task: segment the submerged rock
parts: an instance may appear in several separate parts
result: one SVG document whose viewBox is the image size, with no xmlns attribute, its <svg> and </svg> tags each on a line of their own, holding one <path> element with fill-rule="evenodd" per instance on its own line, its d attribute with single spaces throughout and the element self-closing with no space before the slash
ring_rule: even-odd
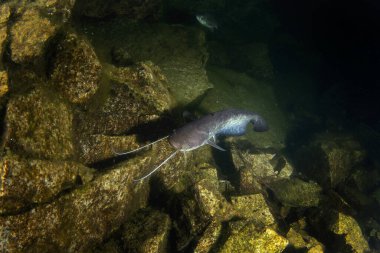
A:
<svg viewBox="0 0 380 253">
<path fill-rule="evenodd" d="M 53 161 L 30 159 L 24 159 L 14 155 L 6 155 L 0 159 L 1 174 L 0 199 L 0 214 L 16 213 L 26 208 L 30 208 L 37 204 L 41 204 L 52 201 L 57 196 L 64 191 L 80 185 L 89 183 L 93 177 L 93 170 L 82 165 L 74 162 Z"/>
<path fill-rule="evenodd" d="M 8 77 L 8 73 L 5 71 L 0 71 L 0 98 L 4 96 L 8 91 L 9 90 Z"/>
<path fill-rule="evenodd" d="M 150 158 L 137 157 L 106 172 L 99 176 L 91 182 L 63 196 L 51 203 L 39 206 L 27 212 L 16 215 L 0 217 L 0 234 L 5 235 L 3 242 L 3 248 L 7 252 L 86 252 L 100 244 L 121 226 L 137 210 L 146 206 L 149 192 L 149 186 L 145 181 L 137 184 L 133 181 L 141 170 L 149 164 Z"/>
<path fill-rule="evenodd" d="M 309 222 L 318 233 L 323 240 L 334 242 L 331 246 L 334 252 L 349 252 L 362 253 L 369 252 L 369 246 L 357 221 L 351 216 L 335 210 L 327 209 L 323 210 L 318 210 L 318 213 L 311 217 Z"/>
<path fill-rule="evenodd" d="M 11 9 L 9 5 L 10 4 L 2 3 L 0 6 L 0 55 L 1 59 L 3 59 L 3 55 L 5 43 L 8 35 L 8 32 L 7 23 L 11 14 Z M 0 60 L 0 66 L 2 66 L 2 62 Z M 0 98 L 1 96 L 1 90 L 0 92 Z"/>
<path fill-rule="evenodd" d="M 260 229 L 253 223 L 241 221 L 235 222 L 230 222 L 231 233 L 225 243 L 221 248 L 219 252 L 223 253 L 236 252 L 258 253 L 262 252 L 271 253 L 279 253 L 283 251 L 286 247 L 288 243 L 287 239 L 281 236 L 276 232 L 272 229 L 268 228 Z"/>
<path fill-rule="evenodd" d="M 124 135 L 129 132 L 137 132 L 143 128 L 146 128 L 151 124 L 149 131 L 158 131 L 166 129 L 158 122 L 155 126 L 154 121 L 159 121 L 161 116 L 172 108 L 172 100 L 165 85 L 165 80 L 158 68 L 150 63 L 139 63 L 138 65 L 128 68 L 118 68 L 111 66 L 106 67 L 107 74 L 111 82 L 109 92 L 100 98 L 96 97 L 100 104 L 91 107 L 87 110 L 77 110 L 75 116 L 76 127 L 75 132 L 81 161 L 87 164 L 99 161 L 114 155 L 114 151 L 125 151 L 137 148 L 136 137 L 117 137 L 114 135 Z"/>
<path fill-rule="evenodd" d="M 41 60 L 44 55 L 47 45 L 48 40 L 52 38 L 55 34 L 57 30 L 57 25 L 52 22 L 48 19 L 42 16 L 38 8 L 27 8 L 11 28 L 10 30 L 11 36 L 11 44 L 10 42 L 11 56 L 12 60 L 17 63 L 28 63 L 33 62 L 37 60 Z"/>
<path fill-rule="evenodd" d="M 236 144 L 232 144 L 231 150 L 233 163 L 240 176 L 239 179 L 240 191 L 245 194 L 250 194 L 260 192 L 262 189 L 262 183 L 283 178 L 289 178 L 292 174 L 294 169 L 290 163 L 282 155 L 270 150 L 262 150 L 253 148 L 249 142 L 237 142 Z"/>
<path fill-rule="evenodd" d="M 100 82 L 101 72 L 101 65 L 91 45 L 84 39 L 72 33 L 66 35 L 64 39 L 57 45 L 57 51 L 55 55 L 53 70 L 51 76 L 51 80 L 53 84 L 58 86 L 62 91 L 65 97 L 72 103 L 82 103 L 87 101 L 94 95 L 98 88 Z"/>
<path fill-rule="evenodd" d="M 309 207 L 318 206 L 321 200 L 322 196 L 322 188 L 318 184 L 310 182 L 306 182 L 301 180 L 297 178 L 292 178 L 290 179 L 282 179 L 273 181 L 267 184 L 268 186 L 273 192 L 277 198 L 284 206 L 293 207 Z"/>
<path fill-rule="evenodd" d="M 262 227 L 266 227 L 276 224 L 275 219 L 263 195 L 261 194 L 254 194 L 250 195 L 237 196 L 231 197 L 231 203 L 235 210 L 237 217 L 243 218 L 252 221 L 257 225 Z"/>
<path fill-rule="evenodd" d="M 168 239 L 171 226 L 171 222 L 170 218 L 167 214 L 154 210 L 149 209 L 145 209 L 136 213 L 123 227 L 122 237 L 124 244 L 124 250 L 127 252 L 156 253 L 163 253 L 168 252 Z"/>
<path fill-rule="evenodd" d="M 358 142 L 350 136 L 319 135 L 309 146 L 299 150 L 296 155 L 296 164 L 300 171 L 326 188 L 332 188 L 345 181 L 352 172 L 354 168 L 362 162 L 366 154 Z"/>
<path fill-rule="evenodd" d="M 55 94 L 41 87 L 32 91 L 28 94 L 15 96 L 11 98 L 8 104 L 5 121 L 6 121 L 9 134 L 8 138 L 6 142 L 16 154 L 28 155 L 32 157 L 56 160 L 64 160 L 74 157 L 74 147 L 72 138 L 73 122 L 73 116 L 70 108 Z"/>
<path fill-rule="evenodd" d="M 209 224 L 206 229 L 203 233 L 201 238 L 198 240 L 196 248 L 194 249 L 194 253 L 206 253 L 210 252 L 217 242 L 219 237 L 221 236 L 222 229 L 222 225 L 220 222 L 216 222 L 214 221 Z"/>
<path fill-rule="evenodd" d="M 292 227 L 291 227 L 287 233 L 286 236 L 289 242 L 289 244 L 297 250 L 303 250 L 308 253 L 324 253 L 324 246 L 313 237 L 307 234 L 305 231 L 296 229 Z"/>
<path fill-rule="evenodd" d="M 186 105 L 192 102 L 200 102 L 196 99 L 201 99 L 205 92 L 214 87 L 208 80 L 206 73 L 205 66 L 208 56 L 205 41 L 205 35 L 202 30 L 189 27 L 164 24 L 132 23 L 124 19 L 116 19 L 110 22 L 103 22 L 104 26 L 85 27 L 89 34 L 93 33 L 95 45 L 109 53 L 103 57 L 110 57 L 112 51 L 118 50 L 120 48 L 130 53 L 135 62 L 145 61 L 151 61 L 160 68 L 163 74 L 167 79 L 168 86 L 171 93 L 179 105 Z"/>
</svg>

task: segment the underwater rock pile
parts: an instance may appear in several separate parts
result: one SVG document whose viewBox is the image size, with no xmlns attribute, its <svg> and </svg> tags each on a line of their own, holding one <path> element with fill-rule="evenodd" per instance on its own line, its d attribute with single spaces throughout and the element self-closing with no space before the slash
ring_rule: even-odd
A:
<svg viewBox="0 0 380 253">
<path fill-rule="evenodd" d="M 19 4 L 0 4 L 0 53 L 9 52 L 0 65 L 0 95 L 3 114 L 1 119 L 0 194 L 0 252 L 131 252 L 159 253 L 172 252 L 256 252 L 281 253 L 298 252 L 319 253 L 323 252 L 366 253 L 380 240 L 380 223 L 375 213 L 380 204 L 379 172 L 366 163 L 366 152 L 352 135 L 323 134 L 314 136 L 309 143 L 296 148 L 291 160 L 283 151 L 288 126 L 285 118 L 275 104 L 273 93 L 267 82 L 260 82 L 246 75 L 222 68 L 212 68 L 209 73 L 216 86 L 211 85 L 206 74 L 205 65 L 208 57 L 204 32 L 196 28 L 159 24 L 121 23 L 116 27 L 106 21 L 89 38 L 82 27 L 66 30 L 63 25 L 72 12 L 99 18 L 114 13 L 118 3 L 78 2 L 78 6 L 86 5 L 82 12 L 73 9 L 74 1 L 40 1 Z M 223 139 L 221 144 L 227 151 L 212 150 L 208 145 L 187 153 L 180 152 L 148 180 L 136 181 L 156 167 L 175 150 L 166 139 L 140 152 L 122 157 L 115 157 L 117 153 L 130 150 L 169 134 L 175 127 L 186 123 L 174 112 L 199 102 L 202 111 L 211 111 L 239 105 L 265 113 L 271 129 L 268 135 L 251 134 L 247 137 Z M 124 1 L 125 7 L 135 4 L 130 14 L 137 20 L 156 9 L 157 1 L 148 1 L 145 9 L 135 1 Z M 265 49 L 262 58 L 252 64 L 261 65 L 253 71 L 264 79 L 272 79 L 273 72 Z M 124 27 L 129 33 L 114 35 L 118 41 L 107 42 L 107 33 Z M 252 49 L 252 55 L 263 49 L 265 44 Z"/>
</svg>

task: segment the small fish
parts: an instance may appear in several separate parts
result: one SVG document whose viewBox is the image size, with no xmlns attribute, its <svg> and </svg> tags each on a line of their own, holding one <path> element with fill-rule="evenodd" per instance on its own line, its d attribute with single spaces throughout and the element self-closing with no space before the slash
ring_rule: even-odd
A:
<svg viewBox="0 0 380 253">
<path fill-rule="evenodd" d="M 135 152 L 167 138 L 168 138 L 169 142 L 176 150 L 159 165 L 146 175 L 134 181 L 140 181 L 150 176 L 168 161 L 176 155 L 179 151 L 186 152 L 196 149 L 207 144 L 222 151 L 226 150 L 216 144 L 216 137 L 220 135 L 230 135 L 235 136 L 244 135 L 249 122 L 253 123 L 254 127 L 254 131 L 259 132 L 268 131 L 268 126 L 265 120 L 259 115 L 253 112 L 237 109 L 227 109 L 209 114 L 189 123 L 178 129 L 172 134 L 134 150 L 123 153 L 115 153 L 119 155 L 123 155 Z"/>
<path fill-rule="evenodd" d="M 218 28 L 218 24 L 216 20 L 212 15 L 208 14 L 203 14 L 205 15 L 199 14 L 195 16 L 197 17 L 196 18 L 199 23 L 205 27 L 211 30 L 212 31 L 216 30 Z"/>
</svg>

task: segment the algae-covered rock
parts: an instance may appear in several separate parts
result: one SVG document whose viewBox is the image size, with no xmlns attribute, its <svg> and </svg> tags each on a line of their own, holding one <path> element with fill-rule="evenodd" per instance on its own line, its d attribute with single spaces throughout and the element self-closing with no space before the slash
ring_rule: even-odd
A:
<svg viewBox="0 0 380 253">
<path fill-rule="evenodd" d="M 89 183 L 68 193 L 51 203 L 39 206 L 27 212 L 16 215 L 0 217 L 0 232 L 9 234 L 3 241 L 3 248 L 7 252 L 87 252 L 101 243 L 119 228 L 137 210 L 146 206 L 150 187 L 144 182 L 137 183 L 133 182 L 142 169 L 146 167 L 151 158 L 147 157 L 143 158 L 137 157 L 104 173 Z"/>
<path fill-rule="evenodd" d="M 5 71 L 0 71 L 0 98 L 4 96 L 8 91 L 9 90 L 8 77 L 8 73 Z"/>
<path fill-rule="evenodd" d="M 265 226 L 269 226 L 275 224 L 275 219 L 263 195 L 261 194 L 253 194 L 251 195 L 235 196 L 231 197 L 231 202 L 236 212 L 236 216 L 242 218 L 254 221 L 258 225 Z"/>
<path fill-rule="evenodd" d="M 96 97 L 97 101 L 105 100 L 98 105 L 91 107 L 87 110 L 77 110 L 75 116 L 75 121 L 77 125 L 75 132 L 81 161 L 85 163 L 91 163 L 99 161 L 114 155 L 114 151 L 126 151 L 137 148 L 136 138 L 122 137 L 117 138 L 115 135 L 124 135 L 129 132 L 138 132 L 136 129 L 155 121 L 159 120 L 161 116 L 172 108 L 172 100 L 165 86 L 164 80 L 162 75 L 156 67 L 150 63 L 142 63 L 130 68 L 116 68 L 112 66 L 108 66 L 106 71 L 111 81 L 109 92 L 101 98 Z M 154 131 L 163 134 L 166 126 L 158 124 L 156 125 L 152 124 L 150 128 Z"/>
<path fill-rule="evenodd" d="M 287 231 L 286 237 L 288 240 L 290 245 L 292 245 L 295 249 L 300 250 L 307 250 L 304 252 L 311 253 L 323 253 L 324 251 L 324 246 L 314 238 L 306 233 L 305 231 L 295 229 L 291 227 L 288 232 Z"/>
<path fill-rule="evenodd" d="M 258 253 L 262 252 L 271 253 L 279 253 L 283 251 L 286 247 L 288 243 L 287 239 L 286 239 L 273 230 L 269 228 L 259 229 L 254 223 L 244 222 L 239 222 L 230 222 L 231 229 L 231 233 L 225 243 L 221 248 L 219 252 L 226 253 L 234 252 L 251 253 Z"/>
<path fill-rule="evenodd" d="M 11 36 L 11 44 L 10 42 L 11 56 L 12 60 L 17 63 L 26 63 L 33 62 L 38 59 L 39 59 L 44 55 L 48 40 L 52 38 L 55 34 L 57 30 L 57 25 L 41 15 L 39 9 L 35 8 L 27 8 L 11 28 L 10 30 Z"/>
<path fill-rule="evenodd" d="M 182 105 L 186 105 L 199 99 L 204 95 L 206 91 L 213 87 L 209 81 L 205 70 L 205 66 L 208 56 L 205 42 L 205 35 L 202 30 L 190 27 L 164 24 L 140 23 L 133 23 L 123 19 L 115 19 L 109 22 L 104 22 L 95 26 L 87 26 L 84 28 L 89 34 L 93 34 L 94 41 L 94 45 L 99 48 L 99 52 L 109 52 L 104 57 L 109 58 L 111 54 L 111 50 L 114 51 L 120 48 L 130 53 L 131 57 L 135 62 L 146 61 L 151 61 L 160 68 L 163 74 L 167 79 L 169 89 L 178 104 Z"/>
<path fill-rule="evenodd" d="M 360 227 L 356 220 L 352 217 L 348 215 L 338 212 L 336 218 L 329 226 L 329 230 L 337 235 L 342 235 L 344 238 L 346 244 L 350 246 L 355 253 L 369 252 L 369 246 L 366 240 L 363 235 Z"/>
<path fill-rule="evenodd" d="M 168 252 L 168 239 L 171 226 L 171 222 L 170 218 L 167 214 L 154 210 L 149 209 L 145 209 L 138 212 L 124 225 L 122 235 L 124 246 L 125 251 L 130 252 L 153 253 L 163 253 Z"/>
<path fill-rule="evenodd" d="M 0 187 L 0 214 L 9 213 L 15 213 L 36 204 L 41 204 L 52 200 L 63 191 L 80 185 L 89 183 L 93 177 L 93 170 L 75 162 L 51 161 L 46 160 L 24 159 L 14 155 L 6 155 L 0 159 L 1 174 Z"/>
<path fill-rule="evenodd" d="M 38 88 L 27 94 L 15 96 L 9 101 L 6 114 L 7 129 L 10 133 L 7 140 L 8 144 L 16 153 L 25 154 L 33 157 L 57 160 L 71 159 L 74 155 L 74 146 L 72 140 L 72 124 L 73 116 L 69 107 L 55 94 L 42 88 Z"/>
<path fill-rule="evenodd" d="M 126 45 L 133 54 L 136 59 L 147 60 L 149 59 L 159 66 L 167 79 L 171 92 L 178 102 L 185 105 L 194 101 L 202 95 L 209 89 L 213 86 L 208 80 L 204 66 L 208 57 L 205 45 L 205 39 L 203 31 L 180 26 L 158 25 L 148 25 L 141 27 L 133 27 L 129 33 L 131 36 L 127 38 Z"/>
<path fill-rule="evenodd" d="M 369 246 L 367 241 L 364 236 L 360 227 L 357 221 L 351 216 L 335 210 L 331 209 L 323 209 L 318 211 L 309 218 L 309 223 L 318 234 L 325 240 L 329 242 L 335 242 L 330 246 L 334 252 L 348 252 L 363 253 L 369 251 Z"/>
<path fill-rule="evenodd" d="M 51 80 L 53 84 L 58 86 L 62 91 L 66 98 L 73 103 L 81 103 L 85 102 L 94 95 L 98 88 L 101 75 L 101 65 L 91 45 L 84 39 L 72 33 L 66 35 L 62 41 L 57 46 L 57 51 L 55 55 L 53 70 L 51 76 Z"/>
<path fill-rule="evenodd" d="M 9 18 L 11 14 L 11 9 L 9 5 L 10 4 L 2 3 L 0 6 L 0 57 L 2 58 L 3 55 L 5 42 L 7 38 L 8 33 L 7 24 Z M 0 62 L 0 66 L 2 66 L 2 62 Z M 0 98 L 1 96 L 1 90 L 0 92 Z"/>
<path fill-rule="evenodd" d="M 300 179 L 296 178 L 289 179 L 283 179 L 277 180 L 270 182 L 268 187 L 272 190 L 274 194 L 281 203 L 286 206 L 293 207 L 307 207 L 318 206 L 321 200 L 322 196 L 322 188 L 318 184 L 311 182 L 305 182 Z"/>
<path fill-rule="evenodd" d="M 317 136 L 313 142 L 308 146 L 299 150 L 296 155 L 296 164 L 300 171 L 323 186 L 329 188 L 337 186 L 340 183 L 346 180 L 351 173 L 354 167 L 362 162 L 366 153 L 358 142 L 352 136 L 336 136 L 328 134 Z"/>
<path fill-rule="evenodd" d="M 153 63 L 149 61 L 147 62 L 142 62 L 138 63 L 134 66 L 128 67 L 122 67 L 116 68 L 111 65 L 107 66 L 107 72 L 110 80 L 114 81 L 118 83 L 126 83 L 131 91 L 138 97 L 145 101 L 146 103 L 155 108 L 158 112 L 162 113 L 171 109 L 173 105 L 172 99 L 170 94 L 169 94 L 167 81 L 166 78 L 158 66 L 153 64 Z"/>
<path fill-rule="evenodd" d="M 198 240 L 197 245 L 194 250 L 194 253 L 207 253 L 211 251 L 211 250 L 215 245 L 217 241 L 221 234 L 222 228 L 222 224 L 214 221 L 209 224 L 206 229 L 203 233 L 201 238 Z"/>
<path fill-rule="evenodd" d="M 205 180 L 201 180 L 194 186 L 195 196 L 196 200 L 201 212 L 201 215 L 206 219 L 211 219 L 221 221 L 228 220 L 234 216 L 235 214 L 234 210 L 231 205 L 221 194 L 218 190 L 218 188 L 214 186 Z"/>
<path fill-rule="evenodd" d="M 232 145 L 231 151 L 232 155 L 232 159 L 234 166 L 238 172 L 240 181 L 239 184 L 241 193 L 248 194 L 256 193 L 262 190 L 262 186 L 261 181 L 271 181 L 277 178 L 289 178 L 293 172 L 293 166 L 288 162 L 286 158 L 272 150 L 263 150 L 252 148 L 251 144 L 244 142 L 239 142 Z"/>
</svg>

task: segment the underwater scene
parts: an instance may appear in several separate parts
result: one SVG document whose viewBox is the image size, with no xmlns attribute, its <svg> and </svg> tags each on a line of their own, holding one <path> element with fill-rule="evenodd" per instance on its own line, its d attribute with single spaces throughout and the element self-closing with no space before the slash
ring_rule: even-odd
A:
<svg viewBox="0 0 380 253">
<path fill-rule="evenodd" d="M 373 0 L 356 1 L 246 0 L 1 0 L 0 8 L 0 253 L 38 252 L 133 253 L 282 253 L 380 253 L 380 35 L 380 2 Z"/>
</svg>

